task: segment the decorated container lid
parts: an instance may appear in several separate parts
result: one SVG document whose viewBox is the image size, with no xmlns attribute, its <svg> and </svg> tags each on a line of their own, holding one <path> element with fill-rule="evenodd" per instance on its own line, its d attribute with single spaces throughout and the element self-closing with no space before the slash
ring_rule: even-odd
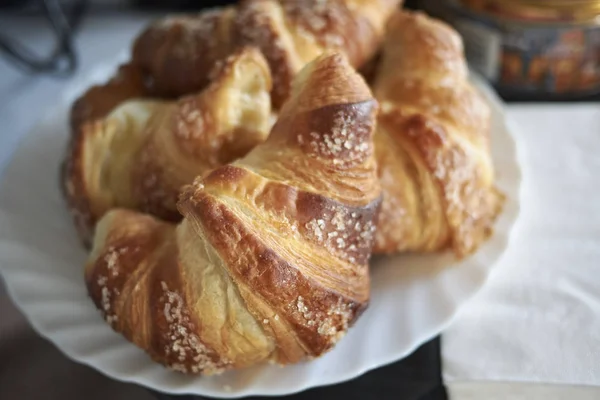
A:
<svg viewBox="0 0 600 400">
<path fill-rule="evenodd" d="M 476 11 L 490 13 L 498 16 L 528 21 L 549 22 L 559 22 L 582 23 L 587 24 L 600 22 L 600 0 L 459 0 L 463 5 Z"/>
</svg>

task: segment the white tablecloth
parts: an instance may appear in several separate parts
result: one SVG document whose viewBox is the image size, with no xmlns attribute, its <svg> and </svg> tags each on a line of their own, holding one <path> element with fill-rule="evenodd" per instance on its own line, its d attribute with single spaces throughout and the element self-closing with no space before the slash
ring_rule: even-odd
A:
<svg viewBox="0 0 600 400">
<path fill-rule="evenodd" d="M 495 270 L 484 289 L 463 309 L 443 337 L 444 376 L 451 382 L 478 380 L 537 382 L 600 385 L 600 107 L 596 104 L 580 105 L 510 105 L 507 113 L 517 130 L 524 176 L 521 217 L 516 228 L 510 249 Z M 31 128 L 42 111 L 51 105 L 54 98 L 68 84 L 68 80 L 25 75 L 12 69 L 0 59 L 0 169 L 20 139 Z M 78 74 L 84 74 L 99 61 L 113 57 L 128 46 L 132 37 L 149 18 L 145 16 L 129 15 L 91 18 L 85 23 L 77 41 L 81 64 Z M 50 45 L 51 37 L 39 29 L 41 23 L 0 16 L 0 26 L 20 39 L 41 49 Z M 0 292 L 0 339 L 10 337 L 24 324 L 23 319 L 10 308 L 4 294 Z M 101 387 L 112 388 L 126 398 L 148 398 L 146 393 L 112 383 Z M 0 375 L 0 399 L 9 383 L 14 390 L 16 379 Z M 66 379 L 74 374 L 74 366 L 70 365 L 62 376 Z M 62 398 L 45 392 L 33 398 Z M 469 389 L 459 385 L 463 398 L 468 398 Z M 56 351 L 48 350 L 51 357 L 60 357 Z M 98 375 L 92 378 L 101 383 L 104 378 Z M 89 389 L 82 388 L 82 394 L 90 395 Z"/>
</svg>

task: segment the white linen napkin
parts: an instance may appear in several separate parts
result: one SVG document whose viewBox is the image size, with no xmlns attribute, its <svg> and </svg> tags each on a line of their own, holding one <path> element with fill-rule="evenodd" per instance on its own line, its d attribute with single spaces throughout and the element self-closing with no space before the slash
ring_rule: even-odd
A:
<svg viewBox="0 0 600 400">
<path fill-rule="evenodd" d="M 598 104 L 557 104 L 532 106 L 518 105 L 509 106 L 508 116 L 517 124 L 523 175 L 521 213 L 511 246 L 496 268 L 484 289 L 464 307 L 443 337 L 443 357 L 445 378 L 449 380 L 497 380 L 600 385 L 600 108 Z"/>
</svg>

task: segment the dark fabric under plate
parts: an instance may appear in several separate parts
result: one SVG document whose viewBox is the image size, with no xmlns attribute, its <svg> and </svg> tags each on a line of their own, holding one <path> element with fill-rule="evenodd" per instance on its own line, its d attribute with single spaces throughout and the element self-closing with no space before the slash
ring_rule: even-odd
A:
<svg viewBox="0 0 600 400">
<path fill-rule="evenodd" d="M 250 397 L 246 399 L 257 400 L 261 399 L 312 400 L 335 400 L 339 399 L 348 400 L 447 400 L 448 398 L 445 387 L 442 381 L 441 372 L 440 339 L 439 337 L 423 345 L 412 354 L 403 360 L 372 371 L 354 380 L 342 384 L 313 389 L 292 396 L 276 397 Z M 158 393 L 154 393 L 158 400 L 202 400 L 209 399 L 205 397 L 183 396 L 171 396 Z"/>
</svg>

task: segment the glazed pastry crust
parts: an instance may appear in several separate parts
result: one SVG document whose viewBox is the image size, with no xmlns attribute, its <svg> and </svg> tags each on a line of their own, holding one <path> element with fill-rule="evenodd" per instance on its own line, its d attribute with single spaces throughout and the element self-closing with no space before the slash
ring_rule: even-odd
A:
<svg viewBox="0 0 600 400">
<path fill-rule="evenodd" d="M 178 221 L 180 217 L 175 205 L 181 185 L 191 182 L 194 177 L 242 156 L 265 139 L 274 116 L 265 117 L 268 99 L 264 92 L 269 91 L 271 104 L 277 112 L 291 92 L 291 81 L 301 68 L 320 54 L 332 49 L 344 54 L 354 66 L 366 63 L 378 48 L 382 40 L 386 21 L 401 0 L 242 0 L 236 6 L 208 10 L 198 14 L 163 18 L 150 25 L 135 39 L 130 62 L 122 66 L 114 77 L 105 84 L 92 87 L 75 102 L 71 111 L 71 137 L 61 174 L 63 191 L 83 242 L 89 244 L 97 220 L 111 208 L 122 207 L 144 211 L 167 221 Z M 261 66 L 257 72 L 246 66 L 246 72 L 224 76 L 222 68 L 214 67 L 239 57 L 239 53 L 250 47 L 256 48 L 265 58 L 266 69 Z M 236 85 L 243 95 L 231 100 L 228 90 Z M 239 107 L 245 109 L 243 117 L 233 115 Z M 257 89 L 250 86 L 254 79 L 261 83 Z"/>
<path fill-rule="evenodd" d="M 269 139 L 240 160 L 219 168 L 185 188 L 177 205 L 184 218 L 176 227 L 149 216 L 121 209 L 109 212 L 99 223 L 92 253 L 86 267 L 86 281 L 90 295 L 109 324 L 163 365 L 188 373 L 214 374 L 229 369 L 245 367 L 269 360 L 284 364 L 319 356 L 333 347 L 367 306 L 369 298 L 369 278 L 368 263 L 374 239 L 375 223 L 381 198 L 372 140 L 378 106 L 364 81 L 340 54 L 326 54 L 307 66 L 296 79 L 290 100 L 284 107 Z"/>
<path fill-rule="evenodd" d="M 386 21 L 395 9 L 401 4 L 401 0 L 242 0 L 234 7 L 218 8 L 195 15 L 170 17 L 155 22 L 140 34 L 133 46 L 132 62 L 148 74 L 157 93 L 166 96 L 181 96 L 200 89 L 207 84 L 208 73 L 212 65 L 240 46 L 256 46 L 263 52 L 270 66 L 273 77 L 273 103 L 278 110 L 290 93 L 292 79 L 303 66 L 325 51 L 334 50 L 345 54 L 353 66 L 358 67 L 369 60 L 380 46 Z"/>
<path fill-rule="evenodd" d="M 390 19 L 380 67 L 374 84 L 375 97 L 383 104 L 375 138 L 380 177 L 384 195 L 375 248 L 376 253 L 389 253 L 403 251 L 424 252 L 441 250 L 450 247 L 459 256 L 464 256 L 474 251 L 491 233 L 492 225 L 502 206 L 503 197 L 494 186 L 494 173 L 489 146 L 490 110 L 485 100 L 470 83 L 460 35 L 448 25 L 419 13 L 400 11 Z"/>
<path fill-rule="evenodd" d="M 130 208 L 150 213 L 168 221 L 177 221 L 182 218 L 175 207 L 181 187 L 192 182 L 196 177 L 242 156 L 267 138 L 271 123 L 270 91 L 272 84 L 268 65 L 259 51 L 252 48 L 244 48 L 217 65 L 211 85 L 198 94 L 184 97 L 176 101 L 149 99 L 138 99 L 125 101 L 105 117 L 81 124 L 68 150 L 63 176 L 64 191 L 82 237 L 86 240 L 90 238 L 97 220 L 109 210 L 116 207 Z"/>
</svg>

